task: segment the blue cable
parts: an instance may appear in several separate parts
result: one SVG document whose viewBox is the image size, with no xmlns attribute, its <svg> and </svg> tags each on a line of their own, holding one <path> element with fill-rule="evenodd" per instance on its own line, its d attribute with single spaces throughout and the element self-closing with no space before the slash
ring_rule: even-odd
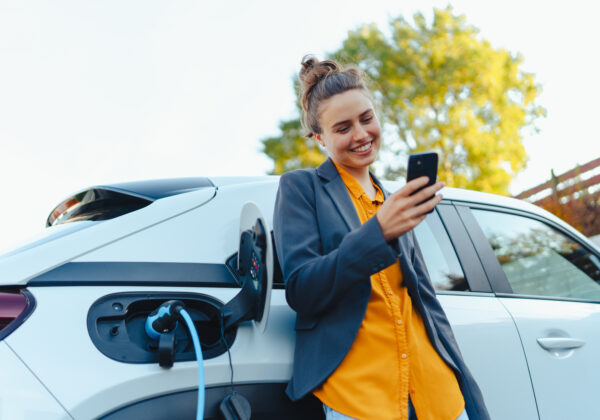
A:
<svg viewBox="0 0 600 420">
<path fill-rule="evenodd" d="M 203 363 L 203 358 L 199 338 L 192 319 L 186 310 L 182 308 L 180 310 L 180 314 L 186 323 L 192 339 L 198 364 L 198 399 L 196 420 L 203 420 L 205 394 L 204 376 Z"/>
</svg>

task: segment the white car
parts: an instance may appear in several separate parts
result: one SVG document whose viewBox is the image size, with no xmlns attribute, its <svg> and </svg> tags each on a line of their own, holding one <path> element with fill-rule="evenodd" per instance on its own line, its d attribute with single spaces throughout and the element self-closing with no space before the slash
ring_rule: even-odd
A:
<svg viewBox="0 0 600 420">
<path fill-rule="evenodd" d="M 51 212 L 46 230 L 26 245 L 0 257 L 0 419 L 194 419 L 198 394 L 198 379 L 194 351 L 185 328 L 179 327 L 163 342 L 150 339 L 144 330 L 145 319 L 162 303 L 173 298 L 184 302 L 199 332 L 204 358 L 205 419 L 219 418 L 219 405 L 233 387 L 249 401 L 253 419 L 322 419 L 321 405 L 312 397 L 292 404 L 283 393 L 292 371 L 295 314 L 285 302 L 283 284 L 269 236 L 278 177 L 250 178 L 191 178 L 140 182 L 88 188 L 64 200 Z M 600 419 L 600 406 L 594 399 L 600 385 L 600 250 L 575 230 L 547 212 L 525 202 L 489 194 L 446 188 L 443 201 L 416 231 L 434 285 L 453 328 L 465 360 L 479 383 L 492 419 Z M 242 246 L 239 260 L 252 263 L 250 269 L 237 266 L 241 232 L 254 242 Z M 220 316 L 225 306 L 230 325 L 221 325 Z M 392 192 L 402 184 L 388 181 L 385 185 Z"/>
</svg>

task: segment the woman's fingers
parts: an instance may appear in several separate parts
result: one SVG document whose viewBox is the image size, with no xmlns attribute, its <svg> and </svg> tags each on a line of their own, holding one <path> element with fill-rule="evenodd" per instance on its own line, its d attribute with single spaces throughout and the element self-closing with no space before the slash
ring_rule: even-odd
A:
<svg viewBox="0 0 600 420">
<path fill-rule="evenodd" d="M 416 205 L 432 197 L 439 191 L 444 187 L 444 183 L 440 182 L 436 183 L 421 190 L 415 193 L 410 197 L 412 202 Z"/>
<path fill-rule="evenodd" d="M 437 204 L 444 198 L 441 194 L 436 194 L 435 196 L 419 205 L 416 206 L 415 209 L 417 212 L 417 214 L 425 214 L 425 215 L 434 209 Z"/>
<path fill-rule="evenodd" d="M 426 195 L 427 194 L 424 198 L 432 195 L 444 187 L 444 182 L 437 182 L 429 187 L 425 187 L 429 181 L 429 178 L 424 176 L 425 177 L 420 177 L 410 181 L 399 190 L 392 194 L 401 197 L 416 196 L 424 191 Z"/>
<path fill-rule="evenodd" d="M 383 232 L 384 236 L 387 240 L 397 237 L 416 227 L 441 200 L 442 196 L 436 193 L 444 187 L 443 183 L 439 182 L 428 187 L 423 188 L 428 182 L 428 177 L 421 177 L 410 182 L 401 189 L 388 198 L 378 212 L 377 217 Z"/>
<path fill-rule="evenodd" d="M 410 181 L 394 194 L 397 195 L 407 197 L 414 193 L 424 186 L 429 182 L 429 177 L 423 176 Z"/>
</svg>

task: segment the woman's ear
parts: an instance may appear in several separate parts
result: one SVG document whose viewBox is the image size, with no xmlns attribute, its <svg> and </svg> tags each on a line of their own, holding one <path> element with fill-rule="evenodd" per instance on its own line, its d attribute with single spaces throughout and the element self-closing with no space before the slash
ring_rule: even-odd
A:
<svg viewBox="0 0 600 420">
<path fill-rule="evenodd" d="M 325 148 L 325 145 L 320 134 L 315 133 L 314 136 L 317 141 L 318 141 L 319 145 Z"/>
</svg>

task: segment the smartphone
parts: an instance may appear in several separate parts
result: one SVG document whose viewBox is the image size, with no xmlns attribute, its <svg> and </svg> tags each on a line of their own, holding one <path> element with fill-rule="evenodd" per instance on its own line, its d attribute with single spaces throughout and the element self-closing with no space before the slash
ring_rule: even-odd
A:
<svg viewBox="0 0 600 420">
<path fill-rule="evenodd" d="M 412 194 L 414 194 L 426 187 L 435 184 L 437 180 L 438 156 L 436 152 L 424 152 L 410 155 L 408 161 L 407 178 L 407 182 L 420 177 L 425 176 L 429 177 L 429 182 L 423 187 Z M 423 201 L 419 205 L 433 198 L 433 194 L 432 196 Z"/>
</svg>

